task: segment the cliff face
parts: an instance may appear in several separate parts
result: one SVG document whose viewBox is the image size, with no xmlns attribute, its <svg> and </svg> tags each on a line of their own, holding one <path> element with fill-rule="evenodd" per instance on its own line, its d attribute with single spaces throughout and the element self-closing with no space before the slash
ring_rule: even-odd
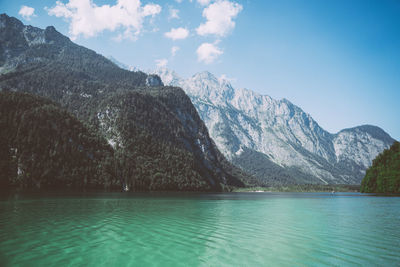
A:
<svg viewBox="0 0 400 267">
<path fill-rule="evenodd" d="M 164 87 L 159 76 L 123 70 L 107 59 L 86 48 L 77 45 L 51 27 L 44 30 L 24 25 L 16 19 L 3 14 L 0 18 L 0 50 L 2 61 L 0 67 L 0 87 L 2 91 L 26 92 L 48 98 L 60 104 L 60 108 L 67 110 L 87 126 L 88 131 L 97 136 L 107 143 L 113 154 L 113 169 L 112 174 L 122 188 L 132 190 L 221 190 L 230 186 L 243 186 L 246 178 L 242 172 L 227 162 L 210 138 L 206 127 L 199 117 L 190 100 L 180 88 Z"/>
<path fill-rule="evenodd" d="M 287 100 L 275 100 L 268 96 L 260 95 L 250 90 L 233 88 L 228 81 L 219 79 L 207 72 L 199 73 L 188 79 L 181 79 L 175 72 L 165 69 L 161 69 L 156 72 L 166 85 L 181 86 L 189 96 L 208 128 L 211 136 L 223 154 L 233 162 L 248 172 L 258 177 L 267 184 L 320 183 L 354 184 L 360 183 L 365 171 L 371 164 L 374 157 L 392 144 L 394 140 L 380 128 L 373 126 L 361 126 L 350 129 L 343 130 L 336 134 L 332 134 L 322 129 L 312 117 L 301 109 Z"/>
</svg>

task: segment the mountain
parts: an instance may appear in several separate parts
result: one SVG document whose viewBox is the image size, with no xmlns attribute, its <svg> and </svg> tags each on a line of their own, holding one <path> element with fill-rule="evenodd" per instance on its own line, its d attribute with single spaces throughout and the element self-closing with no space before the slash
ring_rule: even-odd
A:
<svg viewBox="0 0 400 267">
<path fill-rule="evenodd" d="M 390 148 L 385 150 L 376 157 L 373 161 L 372 166 L 368 169 L 364 178 L 361 184 L 361 192 L 370 193 L 400 193 L 400 142 L 395 142 Z"/>
<path fill-rule="evenodd" d="M 232 162 L 247 172 L 256 176 L 266 185 L 289 184 L 359 184 L 365 174 L 365 170 L 371 165 L 373 159 L 382 151 L 390 146 L 394 141 L 388 134 L 378 127 L 366 125 L 343 130 L 336 134 L 332 134 L 322 129 L 312 117 L 286 99 L 276 100 L 268 96 L 259 94 L 247 89 L 236 89 L 225 79 L 219 79 L 208 72 L 199 73 L 187 79 L 182 79 L 174 72 L 162 67 L 155 72 L 166 85 L 179 86 L 188 94 L 201 117 L 206 124 L 213 139 L 222 153 Z"/>
<path fill-rule="evenodd" d="M 2 189 L 11 186 L 22 188 L 79 188 L 83 189 L 98 188 L 114 189 L 122 186 L 120 182 L 113 174 L 113 151 L 104 139 L 90 132 L 85 125 L 68 112 L 50 100 L 28 94 L 9 92 L 0 92 L 0 170 L 0 183 Z"/>
<path fill-rule="evenodd" d="M 108 59 L 119 67 L 123 69 L 136 72 L 140 71 L 141 70 L 137 67 L 131 66 L 129 66 L 119 61 L 110 55 L 111 56 L 107 56 L 107 60 Z"/>
<path fill-rule="evenodd" d="M 107 143 L 113 154 L 113 179 L 117 179 L 122 188 L 130 190 L 186 190 L 219 191 L 235 186 L 243 186 L 250 181 L 244 173 L 225 159 L 209 136 L 207 129 L 190 100 L 181 88 L 164 86 L 158 76 L 124 70 L 109 60 L 91 50 L 75 44 L 51 27 L 41 29 L 24 25 L 16 19 L 3 14 L 0 17 L 0 91 L 9 92 L 22 92 L 40 96 L 56 102 L 84 125 L 90 133 L 97 136 Z"/>
</svg>

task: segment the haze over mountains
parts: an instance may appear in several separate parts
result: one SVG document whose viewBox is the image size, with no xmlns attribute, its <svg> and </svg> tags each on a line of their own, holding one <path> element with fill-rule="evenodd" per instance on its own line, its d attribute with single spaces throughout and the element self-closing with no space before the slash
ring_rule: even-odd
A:
<svg viewBox="0 0 400 267">
<path fill-rule="evenodd" d="M 330 133 L 321 128 L 311 116 L 286 99 L 276 100 L 268 96 L 260 95 L 251 90 L 233 88 L 227 80 L 217 78 L 209 72 L 198 73 L 187 79 L 182 79 L 173 71 L 161 67 L 155 73 L 160 76 L 164 84 L 183 88 L 190 98 L 209 130 L 210 134 L 223 154 L 235 164 L 268 184 L 316 183 L 327 184 L 359 184 L 364 176 L 366 170 L 378 154 L 391 145 L 394 141 L 388 134 L 378 127 L 370 125 L 365 125 L 343 130 L 335 134 Z"/>
</svg>

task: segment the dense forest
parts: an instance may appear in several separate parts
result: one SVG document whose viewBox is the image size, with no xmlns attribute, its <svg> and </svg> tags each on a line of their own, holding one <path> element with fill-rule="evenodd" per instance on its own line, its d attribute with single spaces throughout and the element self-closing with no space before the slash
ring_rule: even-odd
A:
<svg viewBox="0 0 400 267">
<path fill-rule="evenodd" d="M 1 136 L 7 136 L 1 145 L 6 147 L 1 165 L 10 175 L 3 182 L 16 186 L 41 188 L 63 184 L 52 180 L 72 173 L 67 186 L 91 188 L 115 188 L 142 191 L 152 190 L 219 191 L 252 184 L 256 185 L 255 181 L 225 159 L 209 136 L 208 131 L 188 97 L 180 88 L 163 86 L 158 77 L 121 69 L 104 57 L 86 48 L 77 45 L 51 27 L 44 30 L 24 25 L 16 19 L 3 14 L 0 19 L 4 27 L 0 29 L 0 89 L 3 100 Z"/>
<path fill-rule="evenodd" d="M 120 182 L 113 174 L 113 151 L 103 138 L 89 132 L 83 124 L 69 113 L 51 101 L 27 94 L 2 92 L 0 96 L 0 154 L 0 178 L 2 187 L 35 188 L 102 188 L 111 189 L 120 187 Z"/>
<path fill-rule="evenodd" d="M 372 166 L 368 169 L 364 178 L 361 184 L 361 192 L 369 193 L 373 192 L 378 193 L 400 193 L 400 143 L 396 141 L 390 148 L 385 150 L 374 159 Z"/>
<path fill-rule="evenodd" d="M 146 88 L 112 94 L 100 102 L 96 111 L 100 130 L 115 148 L 125 171 L 124 177 L 141 177 L 142 180 L 125 181 L 131 187 L 149 187 L 154 190 L 168 189 L 191 190 L 190 188 L 197 190 L 202 188 L 222 190 L 219 184 L 237 186 L 244 186 L 245 175 L 227 161 L 217 149 L 209 137 L 205 126 L 198 116 L 189 99 L 180 88 L 169 87 L 160 87 L 156 88 Z"/>
<path fill-rule="evenodd" d="M 100 123 L 98 131 L 93 131 L 73 115 L 54 102 L 44 98 L 25 93 L 7 92 L 0 92 L 0 128 L 1 148 L 0 165 L 1 171 L 0 178 L 1 187 L 46 189 L 55 188 L 120 190 L 125 189 L 136 191 L 178 191 L 213 191 L 230 190 L 234 187 L 242 187 L 246 178 L 244 174 L 225 160 L 218 151 L 210 149 L 209 153 L 216 153 L 205 158 L 197 144 L 190 141 L 194 137 L 189 136 L 178 119 L 170 114 L 166 107 L 156 102 L 154 98 L 139 91 L 112 95 L 100 102 L 98 115 Z M 164 117 L 169 120 L 169 124 L 163 123 Z M 153 109 L 147 109 L 150 104 Z M 107 109 L 102 112 L 102 107 Z"/>
</svg>

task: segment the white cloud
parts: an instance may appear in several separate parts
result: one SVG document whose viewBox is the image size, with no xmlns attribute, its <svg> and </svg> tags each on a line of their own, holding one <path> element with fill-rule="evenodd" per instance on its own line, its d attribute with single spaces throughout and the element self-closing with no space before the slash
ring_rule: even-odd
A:
<svg viewBox="0 0 400 267">
<path fill-rule="evenodd" d="M 169 19 L 179 19 L 179 10 L 177 9 L 173 9 L 175 8 L 170 7 L 169 12 Z"/>
<path fill-rule="evenodd" d="M 223 54 L 223 51 L 214 44 L 210 43 L 202 43 L 198 48 L 196 52 L 198 57 L 198 61 L 203 62 L 206 64 L 210 64 L 211 63 L 221 55 Z"/>
<path fill-rule="evenodd" d="M 158 59 L 156 60 L 155 61 L 156 65 L 159 69 L 160 68 L 166 67 L 166 66 L 168 62 L 168 60 L 166 59 Z"/>
<path fill-rule="evenodd" d="M 57 17 L 62 17 L 70 22 L 69 30 L 72 40 L 82 34 L 85 38 L 92 37 L 105 30 L 115 31 L 120 29 L 124 31 L 115 38 L 120 39 L 128 38 L 133 39 L 141 32 L 143 26 L 144 18 L 148 16 L 153 17 L 161 12 L 161 6 L 156 4 L 149 4 L 142 6 L 141 1 L 139 0 L 118 0 L 115 5 L 106 5 L 98 6 L 91 0 L 69 0 L 69 2 L 65 4 L 59 1 L 58 0 L 53 8 L 46 8 L 49 15 L 53 15 Z"/>
<path fill-rule="evenodd" d="M 161 12 L 161 6 L 160 6 L 156 4 L 148 4 L 143 7 L 143 11 L 142 15 L 145 17 L 146 16 L 153 16 Z M 126 2 L 126 0 L 120 0 L 117 2 Z M 139 8 L 141 4 L 140 1 L 141 0 L 137 0 L 138 4 L 139 2 Z"/>
<path fill-rule="evenodd" d="M 210 0 L 197 0 L 197 4 L 198 3 L 203 6 L 209 5 L 208 4 L 212 1 Z"/>
<path fill-rule="evenodd" d="M 30 21 L 31 17 L 37 16 L 34 13 L 35 9 L 31 7 L 23 5 L 20 9 L 18 13 L 20 15 L 25 19 Z"/>
<path fill-rule="evenodd" d="M 183 0 L 174 0 L 178 3 L 182 3 Z"/>
<path fill-rule="evenodd" d="M 235 82 L 238 80 L 235 78 L 231 78 L 226 75 L 227 74 L 223 74 L 217 79 L 221 82 L 224 82 L 225 81 L 230 83 Z"/>
<path fill-rule="evenodd" d="M 171 54 L 173 58 L 176 54 L 180 49 L 181 48 L 177 46 L 173 46 L 171 49 Z"/>
<path fill-rule="evenodd" d="M 187 38 L 189 34 L 189 31 L 185 28 L 180 27 L 178 28 L 172 28 L 171 31 L 165 33 L 165 35 L 166 37 L 174 40 L 183 39 Z"/>
<path fill-rule="evenodd" d="M 221 0 L 223 1 L 218 1 L 210 5 L 203 10 L 203 16 L 208 20 L 199 26 L 196 30 L 198 34 L 203 36 L 211 34 L 223 37 L 227 35 L 235 27 L 235 23 L 233 20 L 243 8 L 240 4 L 232 2 L 225 0 Z"/>
</svg>

